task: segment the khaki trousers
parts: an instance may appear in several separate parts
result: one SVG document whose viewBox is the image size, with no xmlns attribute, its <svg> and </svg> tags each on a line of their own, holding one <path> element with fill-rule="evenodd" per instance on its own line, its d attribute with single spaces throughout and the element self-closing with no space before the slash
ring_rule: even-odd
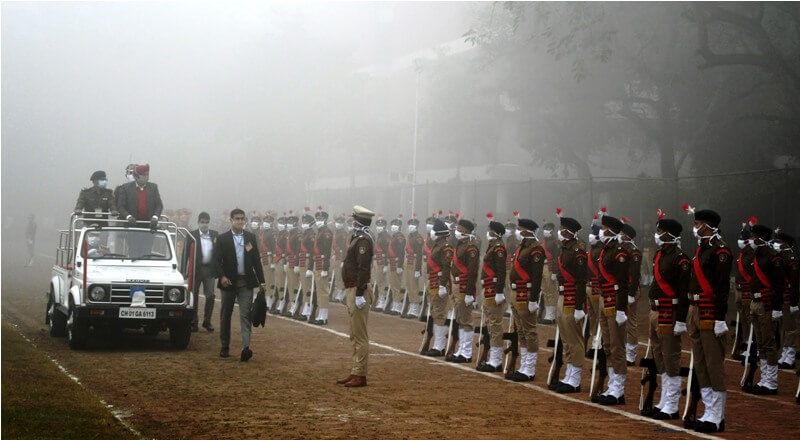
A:
<svg viewBox="0 0 800 440">
<path fill-rule="evenodd" d="M 286 278 L 286 274 L 284 270 L 281 261 L 275 264 L 274 272 L 276 291 L 276 299 L 280 300 L 284 298 L 284 291 Z"/>
<path fill-rule="evenodd" d="M 798 343 L 798 335 L 800 331 L 798 331 L 798 321 L 800 321 L 800 312 L 796 312 L 793 316 L 790 312 L 790 305 L 788 302 L 784 302 L 783 309 L 783 315 L 781 323 L 781 339 L 782 347 L 797 347 Z"/>
<path fill-rule="evenodd" d="M 582 325 L 586 317 L 579 321 L 575 321 L 574 316 L 575 306 L 563 306 L 564 296 L 559 296 L 557 307 L 557 323 L 563 347 L 563 356 L 564 362 L 571 364 L 578 368 L 583 368 L 583 364 L 585 359 L 585 345 L 582 332 Z"/>
<path fill-rule="evenodd" d="M 515 302 L 512 308 L 512 316 L 518 337 L 518 346 L 521 348 L 526 348 L 529 353 L 538 352 L 539 347 L 537 329 L 537 315 L 529 312 L 526 300 L 519 302 Z M 516 292 L 513 296 L 516 297 Z"/>
<path fill-rule="evenodd" d="M 636 300 L 634 303 L 629 305 L 628 315 L 628 319 L 626 323 L 627 328 L 626 335 L 626 340 L 627 344 L 638 345 L 638 327 L 641 292 L 641 288 L 637 286 L 634 296 Z"/>
<path fill-rule="evenodd" d="M 323 278 L 321 274 L 321 270 L 315 270 L 315 280 L 317 295 L 317 299 L 318 309 L 327 309 L 329 306 L 330 284 L 331 279 L 330 276 L 330 271 L 327 277 Z"/>
<path fill-rule="evenodd" d="M 473 324 L 473 317 L 472 315 L 473 305 L 467 306 L 464 300 L 465 294 L 460 292 L 460 288 L 457 284 L 453 284 L 453 294 L 452 298 L 455 318 L 456 322 L 461 330 L 470 331 L 471 333 L 474 329 Z"/>
<path fill-rule="evenodd" d="M 398 274 L 397 271 L 390 268 L 388 275 L 390 287 L 392 291 L 392 304 L 402 303 L 404 298 L 404 292 L 401 287 L 402 283 L 402 274 Z"/>
<path fill-rule="evenodd" d="M 748 337 L 751 320 L 750 313 L 750 307 L 751 299 L 742 299 L 742 293 L 739 289 L 735 289 L 735 304 L 737 308 L 741 329 L 740 327 L 739 341 L 746 343 Z M 732 330 L 735 336 L 735 329 L 730 329 Z"/>
<path fill-rule="evenodd" d="M 768 365 L 777 365 L 779 356 L 778 355 L 775 336 L 775 325 L 772 319 L 771 312 L 766 312 L 763 302 L 757 301 L 751 301 L 750 308 L 751 319 L 754 331 L 754 338 L 757 343 L 759 358 L 766 360 Z"/>
<path fill-rule="evenodd" d="M 606 313 L 600 313 L 600 323 L 602 334 L 602 345 L 607 358 L 608 366 L 612 367 L 617 374 L 627 374 L 627 366 L 625 346 L 625 339 L 627 322 L 620 326 L 617 323 L 615 317 L 615 309 L 612 308 L 612 315 L 607 317 Z"/>
<path fill-rule="evenodd" d="M 404 272 L 405 277 L 406 289 L 408 295 L 408 299 L 409 303 L 414 303 L 414 304 L 422 302 L 422 289 L 420 288 L 419 279 L 415 278 L 414 273 L 414 265 L 406 264 Z"/>
<path fill-rule="evenodd" d="M 307 302 L 311 300 L 312 277 L 307 277 L 306 272 L 310 266 L 307 265 L 300 268 L 300 272 L 299 274 L 302 291 L 304 295 L 304 301 Z"/>
<path fill-rule="evenodd" d="M 694 359 L 694 373 L 697 377 L 700 388 L 711 387 L 715 391 L 726 391 L 725 384 L 726 379 L 724 367 L 725 351 L 725 342 L 728 336 L 717 337 L 713 330 L 701 330 L 700 327 L 698 306 L 690 305 L 687 320 L 687 333 L 692 343 L 692 351 Z"/>
<path fill-rule="evenodd" d="M 368 368 L 369 348 L 368 325 L 368 315 L 373 302 L 372 293 L 369 289 L 365 289 L 364 296 L 366 304 L 360 309 L 355 306 L 356 288 L 346 288 L 346 305 L 348 310 L 350 329 L 350 340 L 353 345 L 353 355 L 352 353 L 353 366 L 351 370 L 351 375 L 363 376 L 367 375 Z"/>
<path fill-rule="evenodd" d="M 603 313 L 601 306 L 601 295 L 599 289 L 594 289 L 590 286 L 587 286 L 587 290 L 586 299 L 589 303 L 589 312 L 587 316 L 589 320 L 589 327 L 590 335 L 589 340 L 592 345 L 596 337 L 599 315 Z"/>
<path fill-rule="evenodd" d="M 303 273 L 295 273 L 293 267 L 288 267 L 286 274 L 288 281 L 289 300 L 292 304 L 297 300 L 299 285 L 299 276 Z"/>
<path fill-rule="evenodd" d="M 672 325 L 659 327 L 658 320 L 658 311 L 649 311 L 649 330 L 651 350 L 657 369 L 659 373 L 665 373 L 669 376 L 674 377 L 679 375 L 680 371 L 681 341 L 680 336 L 675 336 Z"/>
<path fill-rule="evenodd" d="M 448 308 L 448 296 L 440 297 L 438 294 L 439 289 L 437 288 L 429 291 L 428 296 L 430 307 L 431 318 L 435 325 L 444 326 L 447 318 Z"/>
<path fill-rule="evenodd" d="M 541 292 L 544 296 L 544 302 L 543 306 L 556 306 L 558 301 L 558 290 L 556 281 L 552 280 L 551 273 L 547 264 L 545 264 L 543 270 L 542 277 Z"/>
<path fill-rule="evenodd" d="M 275 285 L 275 269 L 271 269 L 269 261 L 265 264 L 262 264 L 263 273 L 264 273 L 266 287 L 269 292 L 273 290 Z"/>
<path fill-rule="evenodd" d="M 342 278 L 342 268 L 343 260 L 336 258 L 334 260 L 334 269 L 335 273 L 334 284 L 335 289 L 340 290 L 344 290 L 344 284 Z"/>
<path fill-rule="evenodd" d="M 503 347 L 503 325 L 503 315 L 507 305 L 505 301 L 499 305 L 496 304 L 494 298 L 485 298 L 483 307 L 484 313 L 485 324 L 488 330 L 490 337 L 490 347 Z"/>
</svg>

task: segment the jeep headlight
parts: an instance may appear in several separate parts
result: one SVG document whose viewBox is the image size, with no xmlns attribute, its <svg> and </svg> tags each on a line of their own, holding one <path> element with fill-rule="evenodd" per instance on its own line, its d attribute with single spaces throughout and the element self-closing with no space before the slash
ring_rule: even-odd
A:
<svg viewBox="0 0 800 440">
<path fill-rule="evenodd" d="M 97 302 L 106 300 L 106 290 L 103 286 L 99 285 L 94 285 L 96 286 L 91 287 L 89 291 L 89 296 L 91 300 Z"/>
<path fill-rule="evenodd" d="M 167 292 L 167 297 L 170 302 L 182 302 L 183 300 L 183 291 L 181 288 L 173 287 L 174 288 L 170 288 Z"/>
</svg>

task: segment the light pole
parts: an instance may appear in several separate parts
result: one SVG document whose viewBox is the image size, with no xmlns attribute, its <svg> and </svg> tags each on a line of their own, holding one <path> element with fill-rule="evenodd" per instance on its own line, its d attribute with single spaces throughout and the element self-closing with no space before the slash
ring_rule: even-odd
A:
<svg viewBox="0 0 800 440">
<path fill-rule="evenodd" d="M 412 166 L 412 179 L 411 202 L 411 209 L 412 213 L 415 212 L 416 181 L 417 167 L 418 128 L 419 116 L 419 91 L 421 66 L 418 60 L 415 60 L 415 109 L 414 126 L 413 143 Z"/>
</svg>

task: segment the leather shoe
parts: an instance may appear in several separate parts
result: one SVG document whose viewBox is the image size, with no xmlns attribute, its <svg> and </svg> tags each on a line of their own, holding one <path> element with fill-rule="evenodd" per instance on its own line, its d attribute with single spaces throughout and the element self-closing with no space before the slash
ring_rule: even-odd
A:
<svg viewBox="0 0 800 440">
<path fill-rule="evenodd" d="M 229 352 L 228 348 L 222 348 L 220 352 L 220 357 L 226 358 L 229 357 Z"/>
<path fill-rule="evenodd" d="M 760 385 L 756 385 L 745 391 L 757 395 L 777 395 L 777 389 L 771 389 Z"/>
<path fill-rule="evenodd" d="M 661 411 L 657 408 L 653 407 L 648 407 L 650 408 L 644 408 L 640 411 L 640 415 L 644 416 L 645 417 L 653 418 L 656 413 L 660 412 Z"/>
<path fill-rule="evenodd" d="M 325 320 L 321 320 L 315 319 L 309 322 L 312 324 L 317 325 L 327 325 L 329 321 Z"/>
<path fill-rule="evenodd" d="M 781 369 L 794 369 L 796 364 L 794 363 L 791 364 L 784 362 L 778 364 L 778 368 Z"/>
<path fill-rule="evenodd" d="M 447 362 L 460 363 L 471 363 L 472 359 L 473 358 L 466 358 L 460 355 L 450 358 L 452 359 Z"/>
<path fill-rule="evenodd" d="M 344 384 L 345 387 L 362 387 L 367 386 L 367 381 L 366 376 L 353 376 L 353 378 L 349 381 Z"/>
<path fill-rule="evenodd" d="M 345 378 L 340 380 L 337 380 L 336 383 L 342 385 L 348 382 L 355 377 L 355 376 L 351 374 Z"/>
<path fill-rule="evenodd" d="M 202 326 L 205 329 L 209 332 L 213 332 L 214 330 L 214 328 L 211 323 L 203 323 Z"/>
<path fill-rule="evenodd" d="M 253 352 L 248 348 L 250 347 L 246 347 L 242 350 L 240 358 L 241 362 L 245 362 L 252 358 Z"/>
<path fill-rule="evenodd" d="M 698 422 L 694 417 L 690 417 L 692 418 L 688 418 L 684 419 L 684 423 L 683 424 L 684 428 L 694 430 Z"/>
<path fill-rule="evenodd" d="M 431 349 L 421 354 L 425 356 L 432 357 L 440 357 L 444 356 L 444 350 Z"/>
<path fill-rule="evenodd" d="M 676 420 L 680 417 L 679 416 L 678 412 L 671 414 L 664 413 L 664 412 L 660 410 L 656 410 L 650 417 L 656 420 Z"/>
<path fill-rule="evenodd" d="M 476 370 L 482 372 L 500 372 L 504 369 L 500 366 L 495 367 L 485 362 L 480 364 L 480 365 L 476 367 Z"/>
<path fill-rule="evenodd" d="M 510 380 L 516 382 L 526 382 L 533 381 L 535 377 L 536 376 L 528 376 L 518 371 L 516 371 L 512 374 L 511 375 Z"/>
<path fill-rule="evenodd" d="M 625 399 L 623 395 L 618 398 L 613 396 L 614 395 L 601 395 L 599 400 L 599 404 L 606 406 L 617 405 L 625 405 Z"/>
<path fill-rule="evenodd" d="M 695 431 L 705 433 L 724 432 L 724 419 L 720 422 L 719 426 L 714 423 L 706 421 L 699 421 L 695 423 L 694 429 Z"/>
<path fill-rule="evenodd" d="M 554 381 L 549 384 L 548 385 L 548 389 L 552 391 L 555 391 L 559 386 L 563 384 L 563 382 L 554 380 Z"/>
<path fill-rule="evenodd" d="M 581 391 L 580 386 L 574 387 L 566 383 L 561 382 L 555 390 L 556 393 L 562 394 L 577 393 Z"/>
</svg>

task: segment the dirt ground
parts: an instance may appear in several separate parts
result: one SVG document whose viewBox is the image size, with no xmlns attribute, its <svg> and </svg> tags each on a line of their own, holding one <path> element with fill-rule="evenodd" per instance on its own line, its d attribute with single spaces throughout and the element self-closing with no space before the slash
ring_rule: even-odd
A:
<svg viewBox="0 0 800 440">
<path fill-rule="evenodd" d="M 543 388 L 548 369 L 546 348 L 540 354 L 535 382 L 523 385 L 499 379 L 499 374 L 476 373 L 473 366 L 459 366 L 417 355 L 423 323 L 371 312 L 369 324 L 371 350 L 368 388 L 346 389 L 334 381 L 349 374 L 351 352 L 346 311 L 342 305 L 331 304 L 329 325 L 323 328 L 269 315 L 266 328 L 254 329 L 251 346 L 255 356 L 246 364 L 238 361 L 240 345 L 238 319 L 234 319 L 230 359 L 219 358 L 219 333 L 194 332 L 188 350 L 171 350 L 166 333 L 154 338 L 135 331 L 126 331 L 121 342 L 114 344 L 95 334 L 87 351 L 70 351 L 64 338 L 50 338 L 44 323 L 45 297 L 50 269 L 47 258 L 39 258 L 33 268 L 22 268 L 22 263 L 4 257 L 2 284 L 2 319 L 11 323 L 103 400 L 117 408 L 123 418 L 147 438 L 498 438 L 569 438 L 579 434 L 598 433 L 624 438 L 692 438 L 696 433 L 684 431 L 680 422 L 654 422 L 638 416 L 640 367 L 629 368 L 626 387 L 626 405 L 608 409 L 590 403 L 588 393 L 591 361 L 587 361 L 581 392 L 565 399 Z M 800 431 L 800 407 L 793 402 L 798 379 L 793 372 L 780 372 L 779 396 L 760 397 L 740 393 L 738 383 L 743 368 L 736 362 L 725 362 L 729 389 L 725 438 L 783 438 Z M 553 335 L 553 326 L 540 326 L 540 345 Z M 682 363 L 689 364 L 686 352 Z"/>
</svg>

